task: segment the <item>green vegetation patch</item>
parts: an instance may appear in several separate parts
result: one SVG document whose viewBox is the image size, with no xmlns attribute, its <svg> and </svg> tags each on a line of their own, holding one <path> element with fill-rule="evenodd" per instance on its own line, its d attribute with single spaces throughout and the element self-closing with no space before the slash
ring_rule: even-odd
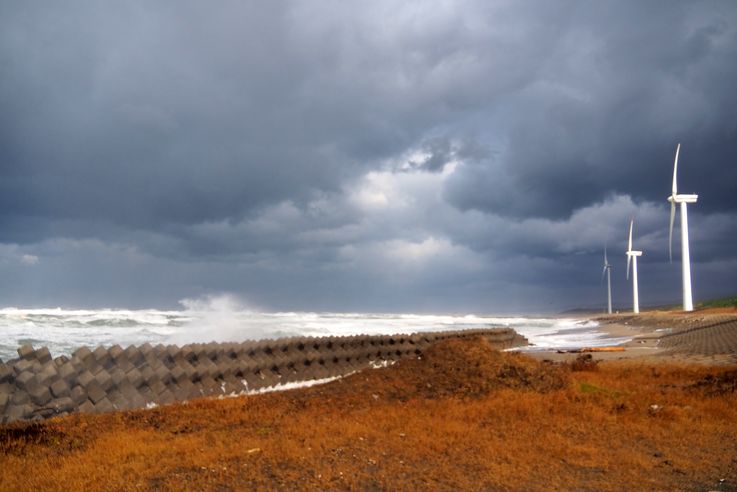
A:
<svg viewBox="0 0 737 492">
<path fill-rule="evenodd" d="M 697 307 L 702 309 L 715 308 L 733 307 L 737 307 L 737 296 L 733 296 L 714 300 L 697 303 Z"/>
</svg>

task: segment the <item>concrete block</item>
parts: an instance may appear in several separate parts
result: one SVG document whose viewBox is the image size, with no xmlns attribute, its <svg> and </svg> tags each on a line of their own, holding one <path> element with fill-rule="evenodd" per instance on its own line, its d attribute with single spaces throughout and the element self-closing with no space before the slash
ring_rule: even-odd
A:
<svg viewBox="0 0 737 492">
<path fill-rule="evenodd" d="M 127 373 L 136 367 L 128 358 L 127 353 L 118 358 L 114 367 L 126 373 Z"/>
<path fill-rule="evenodd" d="M 98 364 L 103 365 L 105 360 L 109 358 L 109 354 L 107 349 L 102 346 L 98 346 L 92 351 L 92 355 Z"/>
<path fill-rule="evenodd" d="M 68 385 L 72 386 L 76 384 L 77 376 L 77 372 L 74 366 L 71 362 L 67 362 L 57 367 L 57 371 L 60 378 L 67 382 Z"/>
<path fill-rule="evenodd" d="M 76 405 L 80 405 L 87 400 L 87 394 L 84 388 L 79 385 L 77 385 L 71 388 L 70 397 Z"/>
<path fill-rule="evenodd" d="M 217 363 L 212 363 L 210 370 L 210 374 L 213 378 L 218 379 L 223 379 L 224 377 L 225 364 L 221 362 Z"/>
<path fill-rule="evenodd" d="M 300 381 L 302 378 L 301 374 L 299 374 L 292 369 L 286 368 L 281 372 L 282 377 L 281 379 L 281 383 L 287 383 L 291 382 Z"/>
<path fill-rule="evenodd" d="M 93 380 L 94 382 L 94 377 L 91 372 L 90 372 L 86 370 L 77 375 L 77 383 L 84 388 L 86 388 Z"/>
<path fill-rule="evenodd" d="M 87 367 L 88 371 L 94 376 L 105 369 L 104 365 L 103 365 L 99 363 L 93 358 L 88 362 Z"/>
<path fill-rule="evenodd" d="M 58 372 L 57 366 L 50 360 L 44 364 L 36 374 L 36 378 L 41 385 L 48 386 L 54 382 L 60 379 Z"/>
<path fill-rule="evenodd" d="M 145 355 L 144 362 L 148 365 L 154 369 L 157 368 L 163 364 L 156 350 L 152 348 L 152 350 Z"/>
<path fill-rule="evenodd" d="M 223 353 L 222 349 L 218 343 L 211 342 L 211 343 L 206 344 L 206 348 L 205 351 L 207 356 L 211 361 L 215 362 L 222 357 Z"/>
<path fill-rule="evenodd" d="M 154 370 L 148 364 L 141 369 L 141 376 L 145 384 L 150 385 L 153 381 L 157 379 L 157 376 Z"/>
<path fill-rule="evenodd" d="M 211 377 L 212 375 L 214 364 L 210 360 L 206 358 L 202 358 L 195 367 L 201 378 Z"/>
<path fill-rule="evenodd" d="M 0 394 L 11 394 L 18 390 L 16 386 L 13 380 L 13 382 L 8 382 L 0 383 Z"/>
<path fill-rule="evenodd" d="M 166 389 L 163 392 L 158 395 L 158 399 L 157 403 L 161 404 L 161 405 L 174 403 L 177 400 L 175 396 L 170 390 Z"/>
<path fill-rule="evenodd" d="M 95 375 L 95 380 L 100 386 L 103 391 L 107 392 L 113 387 L 113 383 L 112 378 L 107 371 L 103 369 Z"/>
<path fill-rule="evenodd" d="M 85 401 L 78 406 L 78 411 L 81 413 L 93 413 L 95 410 L 95 405 L 88 399 L 85 400 Z"/>
<path fill-rule="evenodd" d="M 178 364 L 170 370 L 170 375 L 171 377 L 173 382 L 178 383 L 186 378 L 186 373 L 184 369 L 182 368 L 180 364 Z"/>
<path fill-rule="evenodd" d="M 200 382 L 205 375 L 205 372 L 201 370 L 195 366 L 191 366 L 191 368 L 187 371 L 187 375 L 190 381 L 196 384 Z"/>
<path fill-rule="evenodd" d="M 94 413 L 103 413 L 110 412 L 115 410 L 115 408 L 111 402 L 105 397 L 100 400 L 94 405 Z"/>
<path fill-rule="evenodd" d="M 119 388 L 122 383 L 127 380 L 126 374 L 120 368 L 116 367 L 109 371 L 113 387 Z"/>
<path fill-rule="evenodd" d="M 117 392 L 120 399 L 127 403 L 122 407 L 129 408 L 133 408 L 131 402 L 135 395 L 138 395 L 138 391 L 134 387 L 130 385 L 122 385 Z M 116 401 L 112 401 L 117 405 L 119 403 Z"/>
<path fill-rule="evenodd" d="M 239 393 L 243 389 L 241 385 L 236 384 L 235 382 L 226 381 L 221 384 L 221 389 L 224 395 L 229 395 L 235 393 Z"/>
<path fill-rule="evenodd" d="M 193 398 L 197 393 L 197 387 L 187 379 L 183 379 L 177 386 L 179 389 L 180 394 L 175 393 L 179 400 L 187 400 Z"/>
<path fill-rule="evenodd" d="M 177 345 L 168 345 L 166 348 L 166 353 L 169 359 L 173 361 L 178 361 L 180 357 L 181 350 L 180 349 Z"/>
<path fill-rule="evenodd" d="M 233 363 L 232 368 L 232 374 L 230 377 L 240 381 L 247 372 L 247 369 L 239 362 L 237 361 Z"/>
<path fill-rule="evenodd" d="M 189 391 L 183 387 L 177 384 L 173 384 L 168 388 L 172 393 L 177 401 L 184 401 L 189 399 Z"/>
<path fill-rule="evenodd" d="M 243 390 L 244 389 L 248 391 L 251 391 L 259 389 L 263 386 L 263 381 L 259 375 L 252 373 L 248 373 L 243 377 L 242 383 L 245 382 Z"/>
<path fill-rule="evenodd" d="M 83 346 L 74 351 L 72 355 L 72 359 L 76 359 L 86 365 L 89 361 L 93 359 L 92 355 L 92 351 L 87 347 Z"/>
<path fill-rule="evenodd" d="M 8 382 L 9 383 L 14 381 L 14 375 L 13 370 L 9 368 L 6 364 L 0 362 L 0 384 Z"/>
<path fill-rule="evenodd" d="M 148 385 L 151 390 L 155 396 L 156 398 L 166 390 L 166 386 L 158 379 L 155 379 Z"/>
<path fill-rule="evenodd" d="M 12 404 L 19 405 L 30 404 L 31 402 L 30 396 L 28 392 L 24 390 L 16 390 L 10 397 L 10 403 Z"/>
<path fill-rule="evenodd" d="M 117 390 L 113 390 L 108 393 L 106 397 L 110 402 L 115 410 L 122 410 L 128 408 L 127 402 L 121 393 Z"/>
<path fill-rule="evenodd" d="M 140 370 L 134 368 L 126 373 L 126 378 L 135 388 L 139 388 L 142 384 L 146 384 Z"/>
<path fill-rule="evenodd" d="M 97 381 L 93 379 L 84 389 L 86 390 L 88 399 L 92 401 L 95 405 L 106 396 L 106 392 L 102 389 Z"/>
<path fill-rule="evenodd" d="M 11 366 L 16 375 L 20 374 L 22 372 L 29 371 L 33 371 L 34 367 L 34 363 L 31 361 L 23 359 L 20 359 Z"/>
<path fill-rule="evenodd" d="M 196 347 L 192 345 L 189 345 L 182 348 L 181 357 L 189 363 L 192 364 L 196 364 L 199 358 L 196 351 Z"/>
<path fill-rule="evenodd" d="M 57 366 L 58 367 L 69 362 L 70 360 L 71 359 L 67 356 L 65 355 L 61 355 L 53 359 L 54 362 Z"/>
<path fill-rule="evenodd" d="M 31 344 L 25 344 L 20 347 L 17 350 L 20 359 L 30 361 L 35 360 L 35 350 Z"/>
<path fill-rule="evenodd" d="M 53 408 L 57 414 L 62 413 L 66 413 L 73 412 L 77 407 L 76 403 L 69 397 L 65 397 L 57 398 L 50 402 L 48 406 Z"/>
<path fill-rule="evenodd" d="M 132 345 L 125 348 L 124 353 L 126 358 L 134 367 L 138 367 L 144 359 L 143 355 L 138 347 Z"/>
<path fill-rule="evenodd" d="M 171 373 L 171 370 L 164 365 L 161 365 L 154 371 L 158 380 L 160 380 L 163 384 L 167 384 L 173 380 Z"/>
<path fill-rule="evenodd" d="M 185 360 L 184 361 L 183 359 L 178 361 L 176 367 L 175 365 L 175 369 L 178 368 L 184 371 L 184 377 L 189 378 L 193 368 L 191 364 Z"/>
<path fill-rule="evenodd" d="M 35 357 L 41 364 L 45 364 L 53 361 L 49 350 L 47 347 L 43 347 L 35 351 Z"/>
<path fill-rule="evenodd" d="M 274 386 L 279 383 L 281 378 L 276 374 L 270 370 L 261 370 L 262 381 L 265 387 L 269 387 Z"/>
<path fill-rule="evenodd" d="M 121 345 L 114 345 L 108 349 L 108 354 L 112 360 L 116 362 L 117 363 L 120 357 L 124 355 L 124 350 L 119 346 Z"/>
<path fill-rule="evenodd" d="M 7 407 L 5 412 L 6 422 L 12 422 L 29 418 L 32 414 L 33 408 L 28 404 L 14 405 L 12 404 Z"/>
<path fill-rule="evenodd" d="M 51 384 L 50 390 L 54 398 L 68 397 L 70 393 L 70 389 L 68 385 L 65 380 L 60 379 Z"/>
<path fill-rule="evenodd" d="M 147 402 L 140 393 L 136 392 L 135 394 L 131 396 L 126 398 L 128 408 L 132 409 L 136 409 L 145 407 Z"/>
<path fill-rule="evenodd" d="M 153 361 L 157 360 L 153 348 L 149 343 L 145 343 L 138 348 L 139 352 L 142 359 L 141 363 L 142 365 L 144 360 L 148 365 L 152 365 Z"/>
<path fill-rule="evenodd" d="M 144 357 L 153 350 L 153 348 L 151 344 L 147 342 L 137 347 L 140 352 Z"/>
<path fill-rule="evenodd" d="M 36 405 L 41 406 L 45 406 L 52 398 L 51 392 L 50 392 L 48 387 L 42 386 L 38 386 L 29 392 L 31 399 Z"/>
<path fill-rule="evenodd" d="M 18 375 L 15 379 L 16 386 L 21 389 L 27 391 L 32 390 L 35 386 L 39 386 L 34 374 L 30 371 L 24 371 Z"/>
<path fill-rule="evenodd" d="M 155 402 L 156 396 L 151 389 L 147 386 L 144 386 L 139 389 L 139 394 L 145 403 L 146 404 L 151 402 Z"/>
</svg>

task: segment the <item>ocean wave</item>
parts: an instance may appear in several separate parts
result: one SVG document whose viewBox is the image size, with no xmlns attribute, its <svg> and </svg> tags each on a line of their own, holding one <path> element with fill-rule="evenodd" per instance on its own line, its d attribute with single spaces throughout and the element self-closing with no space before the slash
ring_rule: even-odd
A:
<svg viewBox="0 0 737 492">
<path fill-rule="evenodd" d="M 48 346 L 54 355 L 69 354 L 80 346 L 151 344 L 182 344 L 200 342 L 229 342 L 289 336 L 340 336 L 360 334 L 382 335 L 506 326 L 515 329 L 538 348 L 572 348 L 613 342 L 597 329 L 597 323 L 573 318 L 564 319 L 517 316 L 506 317 L 469 314 L 453 315 L 438 315 L 399 313 L 379 313 L 281 312 L 271 313 L 254 311 L 231 302 L 212 302 L 208 303 L 191 303 L 180 311 L 100 309 L 95 310 L 32 309 L 12 308 L 0 309 L 0 357 L 4 360 L 17 357 L 16 348 L 23 343 L 32 343 L 35 347 Z"/>
</svg>

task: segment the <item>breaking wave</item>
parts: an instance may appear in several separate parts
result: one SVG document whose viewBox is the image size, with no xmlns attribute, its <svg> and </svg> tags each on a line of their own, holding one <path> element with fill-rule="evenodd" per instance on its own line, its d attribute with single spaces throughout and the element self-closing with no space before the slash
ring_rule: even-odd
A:
<svg viewBox="0 0 737 492">
<path fill-rule="evenodd" d="M 574 319 L 481 316 L 473 315 L 441 315 L 309 312 L 264 312 L 240 302 L 232 296 L 215 296 L 194 300 L 182 300 L 182 310 L 130 310 L 114 309 L 84 310 L 0 308 L 0 359 L 5 360 L 17 357 L 16 349 L 22 344 L 31 343 L 36 347 L 47 346 L 54 356 L 71 353 L 80 346 L 151 344 L 182 344 L 200 342 L 234 342 L 256 339 L 296 336 L 336 336 L 360 334 L 374 335 L 468 329 L 507 325 L 526 337 L 534 345 L 526 350 L 606 345 L 623 342 L 627 339 L 613 339 L 598 331 L 596 322 Z"/>
</svg>

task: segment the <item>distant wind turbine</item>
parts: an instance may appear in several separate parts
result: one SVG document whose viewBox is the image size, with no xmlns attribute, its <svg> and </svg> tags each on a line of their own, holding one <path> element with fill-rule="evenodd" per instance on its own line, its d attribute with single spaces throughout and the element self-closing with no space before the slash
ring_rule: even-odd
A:
<svg viewBox="0 0 737 492">
<path fill-rule="evenodd" d="M 607 278 L 608 294 L 608 311 L 607 309 L 608 314 L 612 314 L 612 307 L 611 286 L 611 282 L 610 273 L 612 266 L 608 263 L 607 254 L 607 249 L 605 245 L 604 258 L 604 262 L 602 276 L 602 282 L 605 274 Z"/>
<path fill-rule="evenodd" d="M 633 295 L 633 312 L 637 314 L 639 312 L 638 278 L 637 269 L 637 258 L 643 254 L 642 251 L 636 251 L 632 249 L 632 243 L 633 225 L 634 219 L 631 219 L 629 233 L 628 249 L 626 253 L 627 257 L 627 277 L 629 280 L 630 263 L 632 263 Z"/>
<path fill-rule="evenodd" d="M 669 237 L 669 255 L 671 263 L 672 261 L 672 244 L 673 230 L 676 212 L 676 203 L 680 203 L 681 221 L 682 272 L 683 290 L 683 311 L 693 311 L 693 306 L 691 286 L 690 260 L 688 227 L 687 204 L 697 202 L 698 194 L 677 194 L 677 167 L 680 148 L 680 142 L 677 146 L 674 164 L 672 188 L 672 195 L 667 198 L 671 205 Z"/>
</svg>

